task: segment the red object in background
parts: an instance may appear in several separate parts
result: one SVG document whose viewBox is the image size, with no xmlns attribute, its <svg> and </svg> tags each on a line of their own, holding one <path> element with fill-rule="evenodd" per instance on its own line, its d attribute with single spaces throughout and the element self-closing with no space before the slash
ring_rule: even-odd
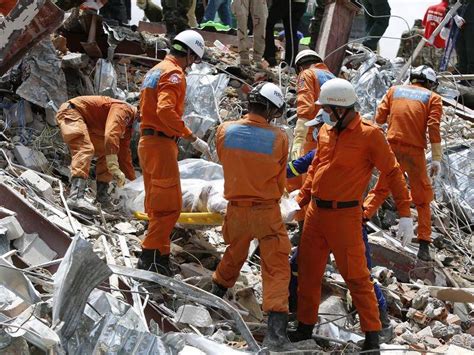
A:
<svg viewBox="0 0 474 355">
<path fill-rule="evenodd" d="M 447 13 L 447 8 L 450 2 L 444 0 L 437 4 L 429 7 L 426 12 L 423 21 L 423 25 L 425 28 L 425 32 L 424 37 L 429 38 L 434 31 L 442 21 Z M 445 48 L 445 40 L 440 37 L 439 33 L 435 38 L 433 44 L 437 48 Z"/>
</svg>

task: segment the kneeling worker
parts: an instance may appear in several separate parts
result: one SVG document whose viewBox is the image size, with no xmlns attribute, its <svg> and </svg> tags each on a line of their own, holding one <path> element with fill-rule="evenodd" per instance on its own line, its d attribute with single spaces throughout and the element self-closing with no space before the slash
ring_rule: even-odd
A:
<svg viewBox="0 0 474 355">
<path fill-rule="evenodd" d="M 263 310 L 268 313 L 268 329 L 262 344 L 272 350 L 277 350 L 289 344 L 286 332 L 288 317 L 288 285 L 290 277 L 290 271 L 288 259 L 291 246 L 280 211 L 279 202 L 285 188 L 288 151 L 288 138 L 282 130 L 271 125 L 270 121 L 282 114 L 284 106 L 282 91 L 275 85 L 270 83 L 260 83 L 249 94 L 249 114 L 241 120 L 223 123 L 217 130 L 216 145 L 218 156 L 223 166 L 225 183 L 224 188 L 224 197 L 229 201 L 223 227 L 223 238 L 228 245 L 224 255 L 213 276 L 213 288 L 211 292 L 223 298 L 228 288 L 233 287 L 247 258 L 250 243 L 254 238 L 259 240 L 263 282 Z"/>
<path fill-rule="evenodd" d="M 94 214 L 98 212 L 96 208 L 84 198 L 92 157 L 97 157 L 96 169 L 97 189 L 97 194 L 96 198 L 103 208 L 111 207 L 108 192 L 109 182 L 114 178 L 119 186 L 125 185 L 125 178 L 135 180 L 135 172 L 133 167 L 130 146 L 133 124 L 138 117 L 137 109 L 125 102 L 104 96 L 81 96 L 70 100 L 61 105 L 57 113 L 56 118 L 64 140 L 68 146 L 72 157 L 71 162 L 71 188 L 67 203 L 70 208 L 83 213 Z"/>
</svg>

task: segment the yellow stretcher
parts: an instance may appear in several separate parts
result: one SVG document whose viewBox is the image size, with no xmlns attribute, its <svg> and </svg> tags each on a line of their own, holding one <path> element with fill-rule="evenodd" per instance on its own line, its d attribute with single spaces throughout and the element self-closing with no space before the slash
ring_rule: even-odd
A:
<svg viewBox="0 0 474 355">
<path fill-rule="evenodd" d="M 202 212 L 182 212 L 179 218 L 177 223 L 187 225 L 200 225 L 215 226 L 222 225 L 223 221 L 223 217 L 220 213 Z M 134 215 L 137 219 L 144 220 L 149 220 L 148 215 L 143 212 L 135 211 Z"/>
</svg>

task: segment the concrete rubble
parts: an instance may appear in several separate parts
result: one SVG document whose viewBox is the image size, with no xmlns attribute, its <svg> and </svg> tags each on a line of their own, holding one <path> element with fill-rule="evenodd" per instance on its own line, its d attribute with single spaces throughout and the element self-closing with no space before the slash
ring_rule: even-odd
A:
<svg viewBox="0 0 474 355">
<path fill-rule="evenodd" d="M 266 314 L 262 312 L 262 282 L 257 244 L 249 255 L 237 283 L 223 300 L 209 293 L 211 276 L 225 250 L 221 226 L 178 224 L 172 236 L 172 258 L 176 275 L 172 278 L 136 269 L 137 254 L 146 229 L 146 221 L 131 217 L 131 212 L 143 210 L 143 182 L 139 179 L 111 192 L 116 208 L 114 214 L 104 212 L 94 218 L 70 211 L 65 204 L 70 158 L 54 118 L 54 112 L 66 98 L 100 92 L 136 104 L 143 75 L 163 56 L 168 44 L 164 34 L 107 26 L 104 30 L 110 38 L 108 59 L 94 59 L 80 52 L 69 31 L 80 23 L 79 15 L 74 11 L 51 37 L 41 34 L 33 43 L 43 38 L 28 54 L 18 48 L 1 67 L 0 90 L 0 345 L 0 353 L 36 354 L 40 351 L 57 354 L 227 354 L 258 353 L 266 328 Z M 398 353 L 425 352 L 452 354 L 472 353 L 474 346 L 474 275 L 473 252 L 474 197 L 472 191 L 473 121 L 459 114 L 459 109 L 445 104 L 442 125 L 444 154 L 442 177 L 434 183 L 436 197 L 431 206 L 433 214 L 433 263 L 416 260 L 416 241 L 403 248 L 395 236 L 396 214 L 394 201 L 389 198 L 369 225 L 374 281 L 380 285 L 386 297 L 395 336 L 381 347 Z M 285 88 L 286 98 L 294 107 L 296 74 L 280 69 L 239 68 L 235 46 L 216 48 L 211 41 L 204 65 L 193 68 L 193 79 L 189 80 L 185 119 L 189 126 L 215 150 L 215 129 L 220 122 L 238 119 L 246 110 L 245 96 L 253 82 L 264 79 L 280 83 Z M 325 352 L 360 351 L 358 343 L 363 337 L 350 294 L 332 261 L 328 266 L 322 289 L 319 324 L 312 333 L 316 339 L 295 344 L 294 355 L 308 350 Z M 204 160 L 187 145 L 180 144 L 180 166 L 185 212 L 222 212 L 225 208 L 222 169 L 218 164 Z M 390 61 L 370 53 L 357 53 L 345 59 L 342 75 L 357 84 L 357 93 L 362 95 L 361 110 L 367 118 L 372 118 L 377 104 L 404 64 L 401 58 Z M 279 124 L 291 136 L 296 116 L 291 108 Z M 299 233 L 297 223 L 286 224 L 291 238 Z M 127 48 L 139 48 L 140 55 L 124 53 Z M 44 31 L 50 33 L 60 25 L 55 22 Z M 293 207 L 281 204 L 284 213 Z M 58 40 L 62 35 L 68 38 L 66 42 Z M 121 45 L 122 52 L 111 51 Z"/>
</svg>

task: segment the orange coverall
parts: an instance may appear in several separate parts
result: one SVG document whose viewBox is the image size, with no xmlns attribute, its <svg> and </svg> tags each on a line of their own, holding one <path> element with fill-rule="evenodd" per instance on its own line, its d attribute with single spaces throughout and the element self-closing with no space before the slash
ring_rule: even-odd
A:
<svg viewBox="0 0 474 355">
<path fill-rule="evenodd" d="M 71 155 L 71 176 L 85 178 L 89 177 L 90 164 L 93 157 L 97 156 L 96 169 L 96 177 L 97 181 L 109 183 L 112 179 L 112 175 L 108 171 L 105 156 L 113 154 L 118 155 L 119 166 L 127 179 L 132 180 L 136 178 L 132 162 L 130 146 L 132 131 L 132 126 L 136 118 L 136 108 L 122 101 L 103 96 L 80 96 L 66 102 L 60 106 L 56 116 L 64 141 L 68 144 Z"/>
<path fill-rule="evenodd" d="M 298 294 L 297 317 L 299 322 L 310 325 L 316 324 L 321 294 L 321 285 L 327 259 L 330 252 L 334 254 L 337 266 L 349 289 L 360 317 L 362 331 L 377 331 L 381 329 L 377 302 L 366 261 L 364 244 L 361 232 L 362 217 L 361 200 L 370 179 L 374 166 L 387 175 L 390 186 L 398 202 L 400 216 L 410 216 L 409 195 L 401 170 L 380 129 L 371 123 L 362 120 L 358 114 L 341 133 L 325 124 L 319 132 L 317 150 L 303 187 L 297 199 L 301 207 L 310 203 L 305 220 L 303 232 L 298 251 Z M 336 208 L 336 202 L 350 202 L 358 204 L 354 207 Z M 323 200 L 334 208 L 317 207 L 315 199 Z"/>
<path fill-rule="evenodd" d="M 430 203 L 433 198 L 433 193 L 430 180 L 427 173 L 424 149 L 427 145 L 426 138 L 426 130 L 431 143 L 441 143 L 440 122 L 442 114 L 442 101 L 440 96 L 419 85 L 415 85 L 395 86 L 390 88 L 378 108 L 375 120 L 380 124 L 388 122 L 387 139 L 403 171 L 407 173 L 411 190 L 411 198 L 418 211 L 418 239 L 431 241 L 431 218 Z M 389 194 L 390 190 L 385 177 L 381 174 L 376 186 L 369 193 L 364 202 L 364 217 L 370 219 L 375 213 Z"/>
<path fill-rule="evenodd" d="M 178 155 L 177 138 L 190 136 L 192 132 L 185 125 L 182 119 L 184 108 L 186 85 L 185 73 L 173 56 L 167 55 L 165 59 L 150 70 L 146 75 L 142 84 L 140 98 L 141 126 L 142 135 L 139 141 L 138 152 L 144 180 L 145 190 L 145 210 L 149 217 L 149 222 L 147 234 L 142 244 L 143 249 L 158 249 L 162 255 L 170 254 L 170 235 L 180 215 L 182 204 L 182 198 L 178 165 L 177 160 Z M 143 135 L 145 129 L 153 129 L 161 135 Z"/>
<path fill-rule="evenodd" d="M 330 72 L 328 67 L 323 63 L 317 63 L 304 70 L 298 75 L 297 82 L 297 115 L 298 119 L 311 120 L 315 118 L 321 107 L 315 103 L 319 97 L 321 85 L 325 83 L 328 80 L 334 78 L 334 75 Z M 308 129 L 303 147 L 303 155 L 316 148 L 316 142 L 313 137 L 314 126 Z M 287 186 L 287 190 L 290 192 L 299 189 L 303 184 L 304 179 L 306 175 L 304 173 L 303 175 L 288 179 Z M 298 221 L 303 221 L 305 215 L 306 209 L 304 208 L 296 214 L 295 219 Z"/>
<path fill-rule="evenodd" d="M 279 201 L 284 191 L 286 180 L 286 166 L 288 154 L 288 140 L 286 134 L 279 129 L 270 125 L 263 117 L 251 113 L 239 121 L 223 123 L 217 130 L 216 147 L 218 155 L 223 166 L 225 183 L 223 196 L 229 201 L 223 227 L 223 237 L 228 246 L 222 259 L 213 275 L 213 281 L 226 288 L 232 287 L 240 274 L 240 270 L 246 259 L 251 241 L 255 238 L 259 241 L 263 281 L 263 311 L 288 312 L 288 286 L 290 278 L 289 257 L 291 246 L 280 212 Z"/>
<path fill-rule="evenodd" d="M 0 14 L 2 14 L 6 17 L 9 13 L 16 5 L 17 0 L 4 0 L 0 1 Z"/>
</svg>

